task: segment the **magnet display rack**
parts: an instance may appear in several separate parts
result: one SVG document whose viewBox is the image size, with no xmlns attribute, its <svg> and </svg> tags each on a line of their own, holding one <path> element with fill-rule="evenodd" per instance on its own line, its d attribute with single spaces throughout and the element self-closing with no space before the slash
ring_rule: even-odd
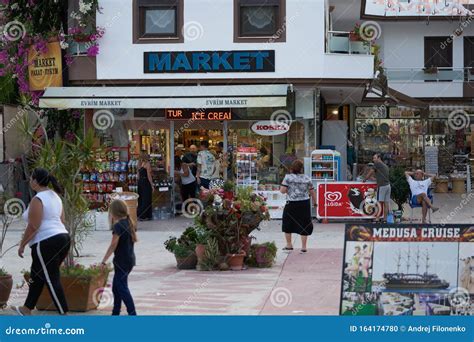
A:
<svg viewBox="0 0 474 342">
<path fill-rule="evenodd" d="M 110 147 L 102 151 L 96 153 L 96 159 L 94 167 L 82 170 L 80 175 L 83 185 L 83 193 L 90 203 L 90 209 L 106 208 L 110 195 L 115 191 L 117 187 L 122 187 L 125 191 L 128 187 L 128 166 L 130 155 L 129 147 Z M 126 152 L 126 158 L 123 158 L 123 152 Z"/>
</svg>

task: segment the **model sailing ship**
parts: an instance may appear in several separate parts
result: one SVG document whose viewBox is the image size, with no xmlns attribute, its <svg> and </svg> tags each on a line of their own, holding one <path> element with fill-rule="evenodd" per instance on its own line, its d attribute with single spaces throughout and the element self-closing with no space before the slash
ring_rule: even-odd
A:
<svg viewBox="0 0 474 342">
<path fill-rule="evenodd" d="M 383 276 L 385 280 L 385 287 L 388 289 L 447 289 L 450 284 L 446 281 L 441 279 L 434 273 L 429 274 L 430 260 L 430 256 L 428 252 L 424 253 L 425 267 L 425 272 L 420 275 L 420 264 L 421 254 L 418 246 L 415 256 L 415 266 L 416 270 L 415 273 L 410 273 L 411 263 L 412 258 L 410 248 L 408 250 L 406 257 L 406 273 L 400 272 L 402 258 L 401 251 L 398 252 L 397 261 L 397 273 L 384 273 Z"/>
</svg>

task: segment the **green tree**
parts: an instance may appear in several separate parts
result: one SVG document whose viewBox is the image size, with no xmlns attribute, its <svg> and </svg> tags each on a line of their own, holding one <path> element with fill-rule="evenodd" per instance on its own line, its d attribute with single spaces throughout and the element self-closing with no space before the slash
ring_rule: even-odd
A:
<svg viewBox="0 0 474 342">
<path fill-rule="evenodd" d="M 405 170 L 401 167 L 395 167 L 390 169 L 391 196 L 392 200 L 398 205 L 398 210 L 401 210 L 403 213 L 403 205 L 407 202 L 410 191 L 409 185 L 406 179 Z"/>
</svg>

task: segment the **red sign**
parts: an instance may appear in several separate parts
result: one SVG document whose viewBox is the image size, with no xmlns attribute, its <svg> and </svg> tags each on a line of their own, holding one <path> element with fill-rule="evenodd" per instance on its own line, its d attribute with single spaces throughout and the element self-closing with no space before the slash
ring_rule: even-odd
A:
<svg viewBox="0 0 474 342">
<path fill-rule="evenodd" d="M 377 200 L 377 187 L 375 183 L 349 182 L 326 182 L 324 183 L 318 183 L 317 190 L 317 198 L 318 202 L 317 215 L 319 219 L 325 218 L 346 219 L 364 219 L 376 217 L 377 213 L 381 210 L 383 210 L 381 205 Z"/>
<path fill-rule="evenodd" d="M 217 121 L 232 120 L 232 113 L 230 109 L 204 109 L 200 110 L 182 109 L 165 109 L 165 115 L 166 119 L 173 120 L 186 120 L 186 119 L 199 121 L 202 120 Z"/>
</svg>

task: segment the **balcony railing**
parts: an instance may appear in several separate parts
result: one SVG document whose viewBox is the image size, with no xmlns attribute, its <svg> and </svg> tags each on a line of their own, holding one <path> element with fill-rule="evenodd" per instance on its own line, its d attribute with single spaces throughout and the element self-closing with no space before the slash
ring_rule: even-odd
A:
<svg viewBox="0 0 474 342">
<path fill-rule="evenodd" d="M 468 82 L 474 81 L 474 68 L 458 68 L 438 67 L 436 68 L 385 68 L 385 73 L 389 82 L 390 81 L 421 82 Z"/>
<path fill-rule="evenodd" d="M 372 45 L 370 41 L 354 41 L 350 39 L 350 32 L 342 31 L 327 31 L 327 45 L 326 52 L 329 53 L 352 54 L 358 54 L 371 55 L 371 47 Z"/>
</svg>

